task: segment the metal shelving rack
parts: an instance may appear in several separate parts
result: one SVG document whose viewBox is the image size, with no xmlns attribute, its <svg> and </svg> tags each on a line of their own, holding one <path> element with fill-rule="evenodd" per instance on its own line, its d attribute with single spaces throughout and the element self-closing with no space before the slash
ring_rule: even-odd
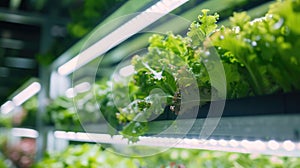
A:
<svg viewBox="0 0 300 168">
<path fill-rule="evenodd" d="M 300 114 L 289 114 L 287 115 L 257 115 L 228 117 L 220 118 L 217 125 L 205 125 L 205 127 L 212 127 L 213 132 L 207 136 L 200 136 L 206 120 L 216 120 L 216 118 L 211 118 L 191 120 L 182 120 L 174 122 L 173 120 L 155 121 L 150 123 L 150 129 L 147 135 L 140 137 L 140 141 L 135 144 L 130 144 L 119 135 L 110 136 L 108 133 L 108 128 L 106 124 L 92 125 L 89 129 L 89 133 L 54 130 L 50 137 L 57 139 L 63 139 L 71 141 L 91 142 L 100 143 L 131 145 L 157 146 L 202 149 L 229 151 L 248 153 L 254 152 L 268 154 L 291 156 L 300 156 L 300 152 L 299 134 L 300 130 L 299 126 Z M 52 65 L 51 81 L 63 80 L 65 89 L 58 88 L 63 84 L 51 82 L 50 91 L 50 95 L 54 97 L 60 94 L 63 94 L 66 89 L 71 86 L 71 79 L 70 75 L 75 69 L 59 73 L 59 69 L 70 60 L 81 54 L 82 46 L 88 46 L 83 49 L 88 49 L 91 45 L 85 45 L 90 38 L 87 36 L 63 54 Z M 118 43 L 118 47 L 107 53 L 104 62 L 106 61 L 108 65 L 114 64 L 123 58 L 117 55 L 121 52 L 125 55 L 131 52 L 146 45 L 146 40 L 149 36 L 141 35 L 127 41 L 128 37 Z M 93 30 L 90 35 L 94 35 L 95 32 L 99 32 L 99 37 L 93 37 L 93 42 L 100 41 L 111 36 L 104 36 L 111 32 L 118 33 L 116 27 L 124 24 L 124 22 L 120 22 L 111 27 L 111 29 L 101 33 L 101 27 L 110 21 L 118 17 L 131 12 L 140 12 L 155 4 L 146 2 L 135 6 L 134 11 L 126 11 L 127 6 L 133 5 L 136 1 L 130 1 L 118 10 L 114 14 Z M 225 10 L 228 6 L 227 1 L 222 1 L 225 5 L 211 6 L 214 1 L 209 1 L 201 3 L 190 10 L 180 13 L 183 18 L 194 20 L 201 8 L 209 8 L 213 11 Z M 184 24 L 179 25 L 172 20 L 163 24 L 160 22 L 153 23 L 161 30 L 167 30 L 171 27 L 176 27 L 175 32 L 180 32 L 188 26 Z M 189 131 L 183 134 L 180 130 L 171 130 L 165 134 L 161 134 L 161 130 L 173 124 L 180 124 L 182 128 L 185 124 L 189 125 L 192 121 L 194 123 Z M 266 11 L 269 1 L 263 5 L 252 9 L 249 13 L 254 16 L 258 16 L 257 11 Z M 104 51 L 95 51 L 86 63 L 102 55 L 115 46 L 111 46 L 111 48 L 105 48 Z M 226 20 L 221 21 L 226 24 Z M 97 128 L 93 131 L 92 127 Z M 182 4 L 187 1 L 181 1 Z M 156 8 L 152 7 L 153 11 Z M 87 56 L 90 53 L 86 52 Z"/>
</svg>

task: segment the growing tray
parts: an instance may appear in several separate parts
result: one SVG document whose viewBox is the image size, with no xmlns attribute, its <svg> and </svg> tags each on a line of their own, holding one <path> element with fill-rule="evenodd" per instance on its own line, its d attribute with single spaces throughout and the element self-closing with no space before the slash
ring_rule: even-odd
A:
<svg viewBox="0 0 300 168">
<path fill-rule="evenodd" d="M 294 92 L 292 93 L 277 94 L 269 95 L 259 96 L 228 100 L 225 101 L 225 106 L 222 114 L 217 113 L 215 116 L 213 111 L 210 117 L 234 117 L 249 116 L 272 115 L 298 114 L 300 114 L 300 92 Z M 158 117 L 155 121 L 166 120 L 173 120 L 177 118 L 177 115 L 173 112 L 169 110 L 165 110 L 165 112 Z M 198 108 L 197 106 L 198 110 L 197 118 L 206 118 L 210 107 L 210 103 L 209 103 Z M 180 118 L 190 119 L 192 115 L 187 112 Z M 215 101 L 214 104 L 223 103 L 221 102 Z"/>
</svg>

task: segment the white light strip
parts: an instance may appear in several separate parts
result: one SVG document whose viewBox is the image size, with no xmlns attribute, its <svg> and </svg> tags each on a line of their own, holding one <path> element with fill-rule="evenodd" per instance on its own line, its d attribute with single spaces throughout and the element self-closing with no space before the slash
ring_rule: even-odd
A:
<svg viewBox="0 0 300 168">
<path fill-rule="evenodd" d="M 66 90 L 65 94 L 68 98 L 72 98 L 76 96 L 77 94 L 75 90 L 73 89 L 75 88 L 70 88 Z"/>
<path fill-rule="evenodd" d="M 25 128 L 13 128 L 12 131 L 12 135 L 18 137 L 23 137 L 32 138 L 36 138 L 40 135 L 39 134 L 36 130 Z"/>
<path fill-rule="evenodd" d="M 89 91 L 91 88 L 91 84 L 88 82 L 83 82 L 79 84 L 78 84 L 73 88 L 69 88 L 65 91 L 65 95 L 69 98 L 73 98 L 74 97 L 79 93 L 83 93 Z"/>
<path fill-rule="evenodd" d="M 2 105 L 0 109 L 2 114 L 7 114 L 12 111 L 15 107 L 14 103 L 12 101 L 8 101 L 6 102 Z"/>
<path fill-rule="evenodd" d="M 76 93 L 82 93 L 86 92 L 90 90 L 91 86 L 89 82 L 85 82 L 81 83 L 75 86 L 74 89 Z"/>
<path fill-rule="evenodd" d="M 211 139 L 207 140 L 201 139 L 189 139 L 187 138 L 183 139 L 177 138 L 155 137 L 148 137 L 142 136 L 137 143 L 131 145 L 153 146 L 162 147 L 167 147 L 184 148 L 193 149 L 216 150 L 229 152 L 252 153 L 256 153 L 276 155 L 283 156 L 300 156 L 300 152 L 299 150 L 300 146 L 300 142 L 293 142 L 289 140 L 280 142 L 274 140 L 266 141 L 255 140 L 255 141 L 244 140 L 240 141 L 236 140 L 229 140 L 219 139 L 221 140 Z M 84 133 L 80 132 L 76 133 L 75 132 L 55 131 L 53 135 L 57 138 L 75 141 L 92 142 L 103 143 L 128 145 L 128 141 L 120 135 L 116 135 L 112 136 L 108 134 Z"/>
<path fill-rule="evenodd" d="M 121 76 L 126 77 L 132 75 L 134 72 L 134 66 L 133 65 L 130 65 L 126 66 L 120 69 L 119 73 Z"/>
<path fill-rule="evenodd" d="M 73 72 L 83 66 L 97 57 L 100 56 L 112 48 L 116 46 L 121 43 L 127 39 L 153 23 L 162 17 L 183 4 L 189 0 L 161 0 L 143 12 L 139 14 L 132 19 L 121 26 L 88 48 L 58 68 L 58 73 L 61 75 L 67 75 Z"/>
<path fill-rule="evenodd" d="M 15 105 L 18 106 L 19 106 L 27 100 L 33 96 L 40 91 L 41 87 L 40 83 L 36 82 L 34 82 L 31 84 L 26 88 L 19 93 L 15 96 L 14 96 L 12 100 Z"/>
</svg>

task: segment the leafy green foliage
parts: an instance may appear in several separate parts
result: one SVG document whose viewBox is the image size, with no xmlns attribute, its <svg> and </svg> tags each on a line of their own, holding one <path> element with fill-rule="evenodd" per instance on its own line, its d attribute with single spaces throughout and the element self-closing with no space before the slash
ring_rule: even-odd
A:
<svg viewBox="0 0 300 168">
<path fill-rule="evenodd" d="M 37 168 L 47 167 L 51 168 L 80 167 L 92 167 L 124 167 L 137 168 L 144 167 L 142 168 L 159 167 L 168 167 L 173 168 L 181 166 L 190 167 L 204 167 L 208 168 L 223 167 L 243 167 L 252 168 L 256 167 L 283 168 L 297 168 L 300 164 L 300 159 L 293 157 L 282 157 L 253 154 L 232 153 L 226 152 L 180 149 L 170 149 L 162 153 L 147 157 L 142 158 L 138 157 L 129 157 L 119 156 L 110 151 L 112 149 L 103 150 L 100 145 L 91 145 L 85 144 L 75 146 L 73 145 L 69 146 L 66 150 L 61 153 L 50 154 L 35 166 Z"/>
<path fill-rule="evenodd" d="M 0 127 L 11 127 L 12 125 L 12 119 L 10 115 L 9 117 L 2 115 L 0 115 Z"/>
<path fill-rule="evenodd" d="M 125 100 L 127 92 L 123 92 L 125 88 L 126 89 L 124 85 L 120 84 L 115 84 L 114 87 L 114 91 L 116 92 L 112 92 L 113 87 L 111 82 L 106 82 L 100 81 L 102 82 L 97 82 L 94 86 L 95 94 L 98 105 L 99 105 L 101 114 L 105 119 L 109 125 L 110 131 L 111 134 L 115 134 L 115 130 L 119 130 L 119 123 L 117 118 L 118 106 L 122 106 L 125 102 L 122 102 Z M 118 102 L 118 105 L 114 104 Z"/>
<path fill-rule="evenodd" d="M 22 105 L 22 109 L 17 112 L 18 113 L 13 112 L 9 114 L 0 114 L 0 126 L 7 127 L 17 126 L 20 127 L 35 127 L 36 123 L 36 115 L 38 108 L 38 103 L 36 95 L 28 100 Z"/>
<path fill-rule="evenodd" d="M 146 54 L 142 56 L 134 56 L 131 63 L 135 71 L 131 79 L 125 79 L 126 82 L 109 82 L 95 86 L 97 100 L 100 105 L 100 110 L 105 119 L 126 138 L 133 142 L 137 141 L 139 136 L 144 134 L 148 129 L 147 123 L 165 111 L 170 110 L 178 115 L 182 103 L 190 103 L 191 109 L 194 105 L 192 101 L 188 102 L 182 102 L 182 93 L 190 95 L 200 92 L 201 98 L 200 105 L 207 103 L 213 98 L 225 98 L 234 99 L 249 96 L 269 94 L 277 92 L 291 92 L 300 89 L 299 67 L 300 57 L 299 53 L 300 41 L 299 22 L 300 18 L 299 1 L 295 0 L 287 0 L 274 3 L 265 17 L 252 20 L 246 12 L 234 13 L 230 20 L 231 26 L 227 27 L 217 25 L 219 14 L 209 14 L 209 10 L 203 9 L 197 20 L 190 25 L 186 36 L 175 35 L 170 32 L 164 35 L 156 34 L 149 38 L 149 46 Z M 226 79 L 227 94 L 221 89 Z M 67 112 L 63 112 L 54 117 L 60 120 L 60 115 Z M 70 121 L 74 115 L 69 115 Z M 223 69 L 226 77 L 222 76 Z M 214 58 L 217 54 L 220 58 Z"/>
<path fill-rule="evenodd" d="M 79 7 L 79 3 L 76 8 L 72 8 L 70 11 L 72 22 L 68 24 L 68 29 L 71 34 L 75 37 L 81 37 L 85 35 L 93 29 L 94 27 L 99 21 L 99 19 L 101 19 L 110 12 L 111 8 L 112 8 L 125 1 L 123 0 L 112 0 L 108 1 L 100 0 L 85 0 L 83 4 Z"/>
<path fill-rule="evenodd" d="M 219 86 L 211 86 L 212 79 L 208 71 L 214 72 L 213 68 L 221 61 L 225 72 L 227 91 L 227 98 L 238 98 L 247 96 L 269 94 L 276 92 L 288 92 L 299 90 L 300 82 L 299 74 L 300 74 L 299 62 L 300 56 L 298 50 L 300 47 L 300 33 L 298 28 L 300 23 L 300 5 L 299 1 L 287 0 L 277 2 L 270 6 L 270 10 L 265 17 L 253 20 L 253 22 L 246 12 L 236 13 L 230 19 L 231 27 L 217 26 L 218 14 L 208 15 L 209 10 L 203 10 L 197 21 L 193 22 L 190 27 L 186 37 L 176 36 L 169 32 L 166 36 L 160 35 L 154 35 L 150 38 L 148 52 L 144 57 L 135 57 L 132 62 L 135 67 L 136 73 L 134 77 L 135 83 L 143 92 L 145 97 L 149 96 L 149 91 L 156 87 L 160 88 L 171 97 L 175 98 L 175 93 L 179 93 L 182 88 L 179 83 L 183 84 L 184 87 L 188 87 L 193 82 L 187 77 L 186 72 L 190 73 L 196 78 L 198 87 L 203 100 L 208 100 L 211 95 L 211 89 L 215 89 L 218 91 Z M 164 81 L 163 71 L 168 72 L 173 79 Z M 216 60 L 210 58 L 216 52 L 220 56 L 220 60 Z M 187 71 L 180 76 L 180 67 L 186 66 Z M 173 86 L 171 92 L 165 87 L 169 85 Z M 170 106 L 177 106 L 171 101 L 167 101 Z M 160 85 L 159 81 L 163 81 L 164 85 Z M 159 74 L 163 78 L 156 78 Z M 217 72 L 212 75 L 218 75 Z"/>
<path fill-rule="evenodd" d="M 128 139 L 130 143 L 131 142 L 137 142 L 139 140 L 139 136 L 141 136 L 145 134 L 148 128 L 147 127 L 147 122 L 142 122 L 132 121 L 125 125 L 120 133 L 123 137 Z"/>
<path fill-rule="evenodd" d="M 82 93 L 76 93 L 75 97 L 71 98 L 64 96 L 59 97 L 50 102 L 47 108 L 47 115 L 45 118 L 49 124 L 54 124 L 57 129 L 76 131 L 82 131 L 82 124 L 86 124 L 97 123 L 104 115 L 106 120 L 107 120 L 115 127 L 117 122 L 115 114 L 112 112 L 116 111 L 115 105 L 109 100 L 112 100 L 108 86 L 101 84 L 94 84 L 93 89 Z M 99 111 L 99 106 L 100 104 L 100 108 L 102 115 Z"/>
<path fill-rule="evenodd" d="M 300 18 L 299 12 L 291 7 L 299 3 L 298 1 L 286 0 L 287 1 L 278 2 L 272 5 L 268 13 L 265 17 L 251 21 L 249 16 L 245 12 L 241 13 L 235 13 L 233 17 L 230 20 L 233 27 L 220 29 L 214 36 L 212 40 L 214 45 L 219 48 L 221 55 L 234 62 L 238 62 L 240 66 L 238 71 L 244 76 L 250 78 L 244 78 L 250 86 L 250 88 L 255 95 L 268 94 L 280 91 L 289 92 L 295 90 L 299 90 L 300 82 L 298 77 L 300 73 L 299 64 L 300 53 L 296 51 L 299 47 L 299 33 L 297 25 L 298 25 Z"/>
<path fill-rule="evenodd" d="M 219 15 L 217 14 L 212 15 L 208 15 L 209 10 L 205 9 L 201 11 L 203 14 L 198 16 L 198 21 L 194 21 L 190 26 L 189 31 L 187 34 L 191 39 L 192 45 L 197 47 L 198 46 L 202 46 L 204 41 L 208 37 L 216 30 L 217 26 L 217 24 L 216 23 L 219 17 Z"/>
<path fill-rule="evenodd" d="M 129 167 L 136 168 L 140 167 L 140 161 L 136 159 L 132 159 L 118 156 L 108 151 L 103 151 L 99 145 L 95 145 L 83 144 L 85 145 L 70 146 L 64 151 L 61 153 L 50 154 L 43 160 L 33 167 L 40 168 L 44 167 L 55 168 L 66 168 L 75 167 L 87 168 L 110 167 Z"/>
<path fill-rule="evenodd" d="M 24 118 L 22 121 L 21 125 L 26 127 L 30 126 L 31 127 L 35 127 L 36 123 L 36 115 L 38 111 L 38 100 L 37 96 L 35 96 L 31 98 L 22 105 L 22 109 L 23 108 L 25 113 Z"/>
<path fill-rule="evenodd" d="M 72 99 L 65 97 L 59 97 L 57 98 L 47 106 L 47 112 L 49 117 L 45 117 L 52 119 L 48 122 L 54 122 L 55 127 L 58 129 L 65 130 L 69 130 L 72 128 L 73 131 L 78 131 L 82 130 L 79 119 L 76 113 L 75 107 L 73 102 Z"/>
<path fill-rule="evenodd" d="M 3 168 L 8 168 L 8 166 L 5 162 L 4 157 L 3 159 L 2 155 L 0 155 L 0 167 Z"/>
<path fill-rule="evenodd" d="M 219 16 L 216 14 L 212 15 L 208 15 L 209 10 L 203 10 L 197 21 L 192 23 L 186 37 L 184 37 L 170 33 L 164 35 L 154 34 L 149 40 L 148 54 L 141 56 L 135 56 L 132 60 L 132 64 L 135 68 L 135 73 L 131 84 L 136 85 L 138 88 L 133 100 L 127 107 L 120 109 L 117 118 L 123 123 L 128 123 L 120 133 L 131 141 L 136 139 L 137 135 L 142 135 L 146 129 L 147 124 L 142 124 L 146 127 L 143 129 L 133 129 L 138 120 L 142 117 L 144 122 L 148 121 L 154 113 L 160 110 L 163 112 L 165 107 L 169 106 L 171 111 L 173 111 L 177 114 L 179 112 L 181 100 L 181 92 L 195 87 L 195 92 L 200 92 L 203 100 L 202 104 L 210 100 L 211 88 L 210 78 L 207 68 L 215 66 L 212 61 L 208 64 L 209 54 L 213 50 L 209 43 L 206 43 L 209 37 L 215 32 L 217 27 L 216 23 Z M 166 98 L 159 101 L 149 101 L 154 95 L 152 90 L 158 90 L 162 91 L 161 98 Z M 237 77 L 231 76 L 229 83 L 234 83 L 239 84 L 240 80 L 239 76 Z M 238 96 L 239 90 L 234 90 L 231 97 Z M 235 72 L 235 67 L 226 66 L 226 69 Z M 148 110 L 152 107 L 159 107 L 155 111 Z M 141 109 L 140 107 L 141 103 L 148 104 Z M 143 132 L 137 132 L 137 130 L 142 130 Z"/>
</svg>

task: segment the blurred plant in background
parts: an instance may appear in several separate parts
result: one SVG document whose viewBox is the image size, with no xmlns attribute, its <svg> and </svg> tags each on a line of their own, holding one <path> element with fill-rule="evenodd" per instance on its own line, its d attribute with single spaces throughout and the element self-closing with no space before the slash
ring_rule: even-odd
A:
<svg viewBox="0 0 300 168">
<path fill-rule="evenodd" d="M 82 1 L 81 3 L 74 4 L 75 8 L 70 8 L 70 11 L 71 21 L 68 25 L 68 30 L 72 36 L 76 38 L 80 38 L 87 34 L 89 32 L 103 19 L 118 8 L 125 0 L 109 0 L 111 1 L 103 0 L 85 0 L 82 5 Z"/>
<path fill-rule="evenodd" d="M 46 167 L 50 168 L 79 167 L 86 168 L 107 167 L 111 167 L 150 168 L 154 167 L 167 168 L 184 168 L 203 167 L 208 168 L 225 167 L 223 168 L 232 167 L 241 167 L 252 168 L 256 167 L 281 168 L 298 168 L 300 165 L 300 158 L 292 157 L 266 156 L 268 155 L 251 154 L 235 153 L 212 151 L 184 149 L 179 149 L 173 148 L 159 154 L 142 158 L 137 156 L 129 157 L 120 156 L 115 154 L 111 151 L 113 149 L 105 149 L 96 144 L 84 144 L 80 145 L 70 145 L 67 149 L 62 152 L 49 154 L 40 162 L 33 167 L 40 168 Z"/>
<path fill-rule="evenodd" d="M 60 11 L 69 21 L 64 25 L 65 29 L 61 34 L 51 39 L 53 40 L 45 52 L 37 54 L 36 57 L 41 65 L 49 65 L 59 56 L 65 51 L 72 45 L 89 32 L 106 17 L 108 16 L 125 2 L 125 0 L 109 0 L 111 1 L 103 0 L 83 0 L 85 1 L 78 0 L 74 1 L 70 0 L 66 0 L 54 2 L 45 0 L 43 0 L 36 4 L 36 8 L 42 8 L 39 10 L 46 10 L 44 6 L 54 6 L 51 8 L 61 8 Z M 53 9 L 52 13 L 56 14 L 60 10 L 56 9 Z"/>
</svg>

